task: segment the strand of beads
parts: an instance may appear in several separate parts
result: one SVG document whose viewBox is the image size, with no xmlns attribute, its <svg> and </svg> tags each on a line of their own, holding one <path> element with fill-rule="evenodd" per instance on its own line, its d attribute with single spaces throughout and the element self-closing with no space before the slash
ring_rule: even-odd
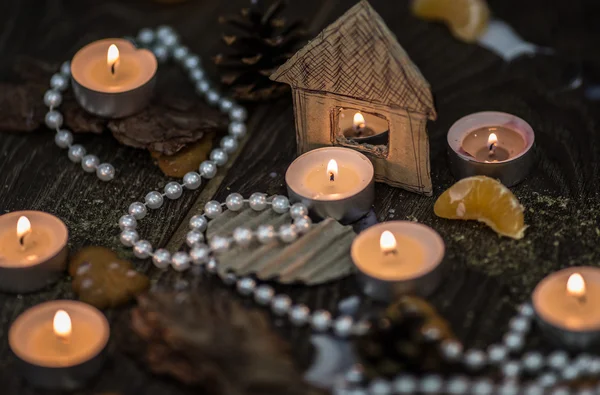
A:
<svg viewBox="0 0 600 395">
<path fill-rule="evenodd" d="M 163 203 L 158 192 L 150 192 L 146 197 L 146 203 L 135 202 L 129 207 L 129 214 L 122 216 L 118 224 L 122 230 L 120 240 L 124 245 L 133 247 L 135 256 L 142 259 L 151 257 L 155 266 L 162 269 L 170 267 L 177 271 L 185 271 L 193 265 L 204 266 L 209 273 L 217 273 L 218 255 L 226 251 L 233 246 L 247 247 L 255 240 L 264 245 L 277 239 L 285 243 L 291 243 L 310 230 L 312 223 L 305 205 L 298 203 L 290 206 L 288 198 L 284 196 L 275 196 L 270 202 L 265 193 L 254 193 L 247 200 L 237 193 L 230 194 L 223 203 L 216 201 L 210 201 L 205 204 L 203 213 L 193 216 L 189 222 L 190 231 L 186 234 L 186 243 L 190 249 L 189 253 L 184 251 L 179 251 L 172 254 L 164 248 L 153 250 L 151 243 L 145 240 L 140 240 L 136 229 L 138 220 L 143 218 L 147 212 L 146 207 L 157 209 Z M 368 327 L 366 322 L 356 322 L 351 316 L 345 315 L 334 318 L 331 312 L 324 310 L 311 311 L 305 304 L 295 304 L 287 294 L 275 294 L 274 288 L 267 284 L 257 284 L 256 280 L 247 276 L 238 278 L 231 272 L 224 282 L 236 286 L 237 293 L 246 297 L 252 297 L 257 304 L 270 307 L 274 315 L 288 318 L 296 326 L 310 325 L 317 332 L 332 331 L 336 336 L 343 337 L 364 333 Z M 229 235 L 215 235 L 206 243 L 205 233 L 208 227 L 209 220 L 216 218 L 226 210 L 239 211 L 246 205 L 256 211 L 271 209 L 280 215 L 289 212 L 293 222 L 289 224 L 282 224 L 278 230 L 269 225 L 261 225 L 255 230 L 245 227 L 238 227 Z M 181 196 L 181 185 L 175 183 L 179 188 L 167 185 L 165 194 L 175 199 Z"/>
<path fill-rule="evenodd" d="M 188 48 L 179 43 L 179 37 L 173 29 L 167 26 L 161 26 L 155 30 L 145 28 L 141 30 L 134 41 L 142 46 L 150 48 L 161 64 L 172 58 L 183 68 L 190 80 L 194 84 L 197 94 L 204 99 L 211 105 L 218 106 L 220 110 L 229 116 L 230 122 L 228 127 L 229 135 L 222 138 L 219 147 L 212 150 L 209 161 L 205 161 L 200 167 L 200 172 L 204 178 L 212 178 L 216 174 L 217 166 L 221 166 L 228 162 L 228 155 L 236 151 L 238 147 L 238 140 L 246 135 L 246 126 L 244 122 L 248 115 L 244 108 L 234 103 L 231 99 L 224 97 L 216 90 L 212 86 L 201 66 L 201 61 L 199 56 L 190 52 Z M 87 153 L 85 148 L 78 144 L 73 144 L 73 134 L 69 131 L 61 128 L 63 124 L 63 116 L 57 109 L 62 102 L 62 93 L 68 89 L 71 74 L 70 62 L 64 62 L 61 67 L 59 72 L 53 75 L 50 81 L 51 89 L 44 94 L 44 103 L 50 108 L 45 117 L 45 123 L 51 129 L 56 130 L 55 143 L 61 148 L 68 149 L 69 159 L 75 163 L 80 163 L 84 171 L 96 174 L 101 181 L 111 181 L 115 175 L 115 168 L 109 163 L 100 163 L 99 157 Z M 200 186 L 200 176 L 196 173 L 189 173 L 184 180 L 184 185 L 190 189 L 195 189 Z M 171 191 L 176 194 L 178 187 L 171 183 Z M 155 194 L 155 201 L 161 200 Z"/>
</svg>

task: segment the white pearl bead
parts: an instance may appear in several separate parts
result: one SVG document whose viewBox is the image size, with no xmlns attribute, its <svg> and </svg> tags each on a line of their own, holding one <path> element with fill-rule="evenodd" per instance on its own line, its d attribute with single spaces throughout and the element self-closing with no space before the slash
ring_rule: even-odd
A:
<svg viewBox="0 0 600 395">
<path fill-rule="evenodd" d="M 171 264 L 172 266 L 175 270 L 180 272 L 186 270 L 190 267 L 190 259 L 189 255 L 185 252 L 180 251 L 175 253 L 174 253 L 171 259 Z"/>
<path fill-rule="evenodd" d="M 51 89 L 51 90 L 46 91 L 44 95 L 44 101 L 45 105 L 52 108 L 56 108 L 59 107 L 62 102 L 62 96 L 60 92 L 56 90 Z"/>
<path fill-rule="evenodd" d="M 59 73 L 53 74 L 50 80 L 50 84 L 51 88 L 60 91 L 65 91 L 68 87 L 69 82 L 68 78 L 63 75 Z"/>
<path fill-rule="evenodd" d="M 217 171 L 217 167 L 215 163 L 207 160 L 208 161 L 203 161 L 200 165 L 199 169 L 200 173 L 204 178 L 211 179 L 216 175 Z"/>
<path fill-rule="evenodd" d="M 464 362 L 467 367 L 473 370 L 478 370 L 484 367 L 486 360 L 486 356 L 483 351 L 474 349 L 470 349 L 465 352 L 464 358 Z"/>
<path fill-rule="evenodd" d="M 230 136 L 226 136 L 221 139 L 220 143 L 221 149 L 222 147 L 224 151 L 228 153 L 232 153 L 236 151 L 238 147 L 238 143 L 236 139 Z"/>
<path fill-rule="evenodd" d="M 137 227 L 137 220 L 131 215 L 123 215 L 119 220 L 119 226 L 121 230 L 134 229 Z"/>
<path fill-rule="evenodd" d="M 143 259 L 147 258 L 151 255 L 152 251 L 152 247 L 151 243 L 145 240 L 141 240 L 136 242 L 133 249 L 134 255 L 138 258 Z"/>
<path fill-rule="evenodd" d="M 206 263 L 208 260 L 210 255 L 210 251 L 208 246 L 204 244 L 199 244 L 195 246 L 190 250 L 190 256 L 194 264 L 197 264 L 195 265 Z"/>
<path fill-rule="evenodd" d="M 210 160 L 217 164 L 217 166 L 222 166 L 226 164 L 228 160 L 228 156 L 226 152 L 222 149 L 220 148 L 216 148 L 211 151 L 210 156 Z"/>
<path fill-rule="evenodd" d="M 288 211 L 289 209 L 289 201 L 287 197 L 280 195 L 276 195 L 272 200 L 272 206 L 273 210 L 277 213 L 282 214 Z"/>
<path fill-rule="evenodd" d="M 246 134 L 247 130 L 246 125 L 243 123 L 234 121 L 229 124 L 228 129 L 229 134 L 234 137 L 238 139 L 239 139 L 243 138 Z"/>
<path fill-rule="evenodd" d="M 283 242 L 290 243 L 296 240 L 298 236 L 298 234 L 294 226 L 289 224 L 285 224 L 280 226 L 279 231 L 279 237 Z"/>
<path fill-rule="evenodd" d="M 441 392 L 443 385 L 443 379 L 438 375 L 430 374 L 422 377 L 420 383 L 419 388 L 422 393 L 427 394 L 437 394 Z"/>
<path fill-rule="evenodd" d="M 186 235 L 186 243 L 189 247 L 193 247 L 204 241 L 204 236 L 202 233 L 195 230 L 190 230 Z"/>
<path fill-rule="evenodd" d="M 265 244 L 270 243 L 275 237 L 275 231 L 273 226 L 269 225 L 261 225 L 256 229 L 256 234 L 257 238 L 260 243 Z"/>
<path fill-rule="evenodd" d="M 157 45 L 152 48 L 152 51 L 157 59 L 158 63 L 163 63 L 168 60 L 169 51 L 167 47 L 163 45 Z"/>
<path fill-rule="evenodd" d="M 113 180 L 115 175 L 115 170 L 113 166 L 109 163 L 102 163 L 97 167 L 96 172 L 97 177 L 102 181 L 108 182 L 109 181 Z"/>
<path fill-rule="evenodd" d="M 183 189 L 181 185 L 179 183 L 175 182 L 170 182 L 164 187 L 164 192 L 167 198 L 173 200 L 177 199 L 182 196 Z"/>
<path fill-rule="evenodd" d="M 210 89 L 210 84 L 209 82 L 205 80 L 201 80 L 196 83 L 196 91 L 201 95 L 205 95 Z"/>
<path fill-rule="evenodd" d="M 202 69 L 198 68 L 194 68 L 189 71 L 189 77 L 192 82 L 196 83 L 196 82 L 204 80 L 205 74 L 205 73 Z"/>
<path fill-rule="evenodd" d="M 246 296 L 250 295 L 254 290 L 256 286 L 256 282 L 251 278 L 246 277 L 241 279 L 237 281 L 236 287 L 238 291 L 241 295 Z"/>
<path fill-rule="evenodd" d="M 146 216 L 147 212 L 147 209 L 145 205 L 139 202 L 135 202 L 130 205 L 128 210 L 129 214 L 136 218 L 138 220 L 142 219 Z"/>
<path fill-rule="evenodd" d="M 186 47 L 181 45 L 174 48 L 173 47 L 172 54 L 173 57 L 176 61 L 181 62 L 189 53 L 189 49 Z"/>
<path fill-rule="evenodd" d="M 171 261 L 171 256 L 170 252 L 165 249 L 159 249 L 154 252 L 153 257 L 153 262 L 156 267 L 161 269 L 165 269 L 166 268 L 170 265 Z"/>
<path fill-rule="evenodd" d="M 298 233 L 303 234 L 309 231 L 312 225 L 312 221 L 309 216 L 306 216 L 302 217 L 298 217 L 294 219 L 294 225 Z"/>
<path fill-rule="evenodd" d="M 216 258 L 211 256 L 208 260 L 205 266 L 207 271 L 210 273 L 216 273 L 218 264 L 217 263 Z"/>
<path fill-rule="evenodd" d="M 47 112 L 45 116 L 45 123 L 49 129 L 57 129 L 61 127 L 63 123 L 63 117 L 61 113 L 55 110 L 50 110 L 52 111 Z"/>
<path fill-rule="evenodd" d="M 159 38 L 161 38 L 175 33 L 174 29 L 170 26 L 166 25 L 161 25 L 157 27 L 156 32 L 156 36 Z"/>
<path fill-rule="evenodd" d="M 179 38 L 176 33 L 171 33 L 173 34 L 164 35 L 160 37 L 159 38 L 160 43 L 168 48 L 172 48 L 178 44 L 179 40 Z"/>
<path fill-rule="evenodd" d="M 520 332 L 525 333 L 529 331 L 530 327 L 530 320 L 527 318 L 518 316 L 513 318 L 509 321 L 509 328 L 514 331 L 516 332 Z"/>
<path fill-rule="evenodd" d="M 190 219 L 189 224 L 190 228 L 202 232 L 206 231 L 208 223 L 208 221 L 205 216 L 201 215 L 195 215 Z"/>
<path fill-rule="evenodd" d="M 310 312 L 309 308 L 303 304 L 299 304 L 292 307 L 289 313 L 290 320 L 294 325 L 299 326 L 306 324 L 309 318 Z"/>
<path fill-rule="evenodd" d="M 242 247 L 246 247 L 251 244 L 253 238 L 253 234 L 251 230 L 247 228 L 241 227 L 239 227 L 233 230 L 233 238 L 236 243 L 237 244 Z"/>
<path fill-rule="evenodd" d="M 497 363 L 502 362 L 506 360 L 508 356 L 508 352 L 507 348 L 503 345 L 499 344 L 496 344 L 489 346 L 487 352 L 489 361 L 493 363 Z"/>
<path fill-rule="evenodd" d="M 266 305 L 270 303 L 273 298 L 274 294 L 274 291 L 272 287 L 268 285 L 264 284 L 255 289 L 254 300 L 260 305 Z"/>
<path fill-rule="evenodd" d="M 68 155 L 68 156 L 71 161 L 75 163 L 79 163 L 86 154 L 86 151 L 84 147 L 80 145 L 73 145 L 69 148 Z"/>
<path fill-rule="evenodd" d="M 213 236 L 209 243 L 211 248 L 214 252 L 219 253 L 226 251 L 229 247 L 230 245 L 230 241 L 227 237 L 219 236 Z"/>
<path fill-rule="evenodd" d="M 67 148 L 72 144 L 73 140 L 73 136 L 71 132 L 67 130 L 60 130 L 56 132 L 55 137 L 55 143 L 58 147 L 63 148 Z"/>
<path fill-rule="evenodd" d="M 219 216 L 222 212 L 222 208 L 220 203 L 216 201 L 213 200 L 206 203 L 204 209 L 204 213 L 208 218 L 213 219 Z"/>
<path fill-rule="evenodd" d="M 478 378 L 473 383 L 471 393 L 479 395 L 490 395 L 495 394 L 494 389 L 494 384 L 492 380 L 488 378 Z"/>
<path fill-rule="evenodd" d="M 391 385 L 386 379 L 380 378 L 375 378 L 370 382 L 369 387 L 369 395 L 390 395 L 392 390 Z"/>
<path fill-rule="evenodd" d="M 224 284 L 227 285 L 231 285 L 235 284 L 237 280 L 237 276 L 232 272 L 227 272 L 229 273 L 226 273 L 224 278 L 223 279 Z"/>
<path fill-rule="evenodd" d="M 221 98 L 221 99 L 218 104 L 221 111 L 226 113 L 230 111 L 234 104 L 230 99 L 226 98 Z"/>
<path fill-rule="evenodd" d="M 308 215 L 308 208 L 302 203 L 294 203 L 290 208 L 290 216 L 295 219 L 297 218 L 301 218 Z"/>
<path fill-rule="evenodd" d="M 184 175 L 183 179 L 183 183 L 186 188 L 190 190 L 194 190 L 198 189 L 201 185 L 201 176 L 196 172 L 189 172 Z"/>
<path fill-rule="evenodd" d="M 266 194 L 257 192 L 251 195 L 249 199 L 249 204 L 252 209 L 256 211 L 261 211 L 265 209 L 267 205 L 267 199 Z"/>
<path fill-rule="evenodd" d="M 313 313 L 311 320 L 311 325 L 313 329 L 319 332 L 323 332 L 329 329 L 331 322 L 331 312 L 324 310 L 318 310 Z"/>
<path fill-rule="evenodd" d="M 146 46 L 152 43 L 155 39 L 155 35 L 153 31 L 151 29 L 147 28 L 143 28 L 138 32 L 137 39 L 140 43 Z"/>
<path fill-rule="evenodd" d="M 353 318 L 349 316 L 342 316 L 335 320 L 334 327 L 334 332 L 336 336 L 343 338 L 350 336 L 352 330 L 353 324 Z"/>
<path fill-rule="evenodd" d="M 522 349 L 524 345 L 524 340 L 522 334 L 517 332 L 510 332 L 504 336 L 504 343 L 507 348 L 511 351 L 518 351 Z"/>
<path fill-rule="evenodd" d="M 501 370 L 504 376 L 509 378 L 513 378 L 518 376 L 520 374 L 521 370 L 521 365 L 516 361 L 507 361 L 502 365 Z"/>
<path fill-rule="evenodd" d="M 540 369 L 544 366 L 544 357 L 538 352 L 527 352 L 522 358 L 523 367 L 530 372 L 534 372 Z"/>
<path fill-rule="evenodd" d="M 212 105 L 216 105 L 219 101 L 221 97 L 221 96 L 217 91 L 213 90 L 209 90 L 206 94 L 206 100 L 208 104 Z"/>
<path fill-rule="evenodd" d="M 456 395 L 460 395 L 467 394 L 469 388 L 470 382 L 468 377 L 464 376 L 454 376 L 449 378 L 447 382 L 447 389 L 450 394 Z"/>
<path fill-rule="evenodd" d="M 397 377 L 394 381 L 393 386 L 396 393 L 401 394 L 412 394 L 416 393 L 417 387 L 417 380 L 413 376 L 404 374 Z"/>
<path fill-rule="evenodd" d="M 226 201 L 226 205 L 228 209 L 235 212 L 240 210 L 242 209 L 244 204 L 244 200 L 242 195 L 238 193 L 232 193 L 227 196 Z"/>
<path fill-rule="evenodd" d="M 230 114 L 230 119 L 233 121 L 238 121 L 242 122 L 246 120 L 247 116 L 247 112 L 243 107 L 239 106 L 234 106 L 230 111 L 229 116 Z"/>
<path fill-rule="evenodd" d="M 569 357 L 567 353 L 559 350 L 551 353 L 547 358 L 547 364 L 551 367 L 556 370 L 561 370 L 569 364 Z"/>
<path fill-rule="evenodd" d="M 164 200 L 163 195 L 156 191 L 151 191 L 145 196 L 145 200 L 146 206 L 150 208 L 151 209 L 159 209 L 163 204 Z"/>
<path fill-rule="evenodd" d="M 286 315 L 291 306 L 291 299 L 286 295 L 276 295 L 273 299 L 271 303 L 271 308 L 274 314 L 280 316 Z"/>
<path fill-rule="evenodd" d="M 196 55 L 192 54 L 188 54 L 183 60 L 183 65 L 185 69 L 190 70 L 198 68 L 201 64 L 200 58 Z"/>
<path fill-rule="evenodd" d="M 123 245 L 130 247 L 134 245 L 134 244 L 139 238 L 137 231 L 129 229 L 122 231 L 120 235 L 120 240 Z"/>
<path fill-rule="evenodd" d="M 86 172 L 91 173 L 95 172 L 100 162 L 98 158 L 94 155 L 90 155 L 83 156 L 81 163 L 82 169 Z"/>
<path fill-rule="evenodd" d="M 531 304 L 529 303 L 523 303 L 523 304 L 519 306 L 518 310 L 520 315 L 527 317 L 533 317 L 534 313 L 534 310 Z"/>
<path fill-rule="evenodd" d="M 71 66 L 70 61 L 66 61 L 62 63 L 60 67 L 60 73 L 67 78 L 69 78 L 71 75 Z"/>
<path fill-rule="evenodd" d="M 445 359 L 449 361 L 453 361 L 458 360 L 461 355 L 462 355 L 463 347 L 461 343 L 455 340 L 444 340 L 440 345 L 440 350 Z"/>
</svg>

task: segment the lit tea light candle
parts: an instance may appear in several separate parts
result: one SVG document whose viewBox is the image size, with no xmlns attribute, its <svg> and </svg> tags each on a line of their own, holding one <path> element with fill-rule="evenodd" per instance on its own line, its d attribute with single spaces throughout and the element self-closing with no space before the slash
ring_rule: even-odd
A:
<svg viewBox="0 0 600 395">
<path fill-rule="evenodd" d="M 535 138 L 533 130 L 529 124 L 520 118 L 510 114 L 498 112 L 480 112 L 463 117 L 453 124 L 448 133 L 447 138 L 449 147 L 448 151 L 450 167 L 456 178 L 460 179 L 476 175 L 483 175 L 498 179 L 507 186 L 512 186 L 523 180 L 529 172 L 534 162 L 533 146 Z"/>
<path fill-rule="evenodd" d="M 438 233 L 425 225 L 408 221 L 390 221 L 375 225 L 361 232 L 354 240 L 351 249 L 351 254 L 353 261 L 359 272 L 358 276 L 364 293 L 378 300 L 388 301 L 402 294 L 411 293 L 426 296 L 432 293 L 438 285 L 442 276 L 442 265 L 445 249 L 444 242 Z"/>
<path fill-rule="evenodd" d="M 555 342 L 572 349 L 584 349 L 594 344 L 600 343 L 600 306 L 595 302 L 600 300 L 600 269 L 589 267 L 572 267 L 553 273 L 546 277 L 538 284 L 533 293 L 532 299 L 538 322 L 546 335 Z"/>
<path fill-rule="evenodd" d="M 292 202 L 303 202 L 314 213 L 320 217 L 331 217 L 339 221 L 346 223 L 354 222 L 370 211 L 374 198 L 374 167 L 368 158 L 359 152 L 350 149 L 339 147 L 326 147 L 307 152 L 296 159 L 289 167 L 286 173 L 286 180 L 289 197 Z"/>
<path fill-rule="evenodd" d="M 56 281 L 62 274 L 66 268 L 68 231 L 64 223 L 59 219 L 47 213 L 36 211 L 24 211 L 5 214 L 0 217 L 0 291 L 5 292 L 24 293 L 36 291 Z"/>
<path fill-rule="evenodd" d="M 375 145 L 385 145 L 388 141 L 388 131 L 389 127 L 386 119 L 374 114 L 366 113 L 351 109 L 341 109 L 338 114 L 339 120 L 339 129 L 345 137 L 359 143 L 363 143 Z"/>
<path fill-rule="evenodd" d="M 157 60 L 150 50 L 138 49 L 130 42 L 124 39 L 105 39 L 88 44 L 76 53 L 71 62 L 71 68 L 74 92 L 78 102 L 86 111 L 99 116 L 109 118 L 119 118 L 128 116 L 141 110 L 149 103 L 154 87 L 157 68 Z"/>
<path fill-rule="evenodd" d="M 78 301 L 58 300 L 37 305 L 21 314 L 11 326 L 8 334 L 9 346 L 17 358 L 19 372 L 34 386 L 47 389 L 63 389 L 70 390 L 81 387 L 85 382 L 98 373 L 102 365 L 110 331 L 108 322 L 103 314 L 94 307 Z"/>
</svg>

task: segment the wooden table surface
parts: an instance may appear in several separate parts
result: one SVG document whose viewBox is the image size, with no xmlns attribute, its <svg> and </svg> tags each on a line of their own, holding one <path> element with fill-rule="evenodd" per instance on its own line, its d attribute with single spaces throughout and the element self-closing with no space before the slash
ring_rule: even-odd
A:
<svg viewBox="0 0 600 395">
<path fill-rule="evenodd" d="M 431 169 L 435 197 L 427 198 L 381 184 L 376 185 L 375 213 L 380 221 L 391 219 L 416 220 L 435 228 L 446 241 L 450 272 L 431 300 L 450 321 L 457 335 L 469 346 L 484 346 L 500 339 L 517 303 L 527 299 L 536 283 L 545 275 L 562 267 L 600 264 L 599 136 L 596 130 L 600 115 L 597 104 L 585 100 L 581 90 L 556 92 L 563 65 L 553 60 L 565 58 L 595 64 L 597 6 L 587 1 L 571 1 L 566 5 L 550 6 L 544 2 L 492 1 L 491 8 L 528 38 L 559 49 L 557 59 L 524 59 L 508 64 L 479 46 L 457 42 L 443 26 L 419 21 L 411 16 L 405 2 L 371 1 L 432 86 L 440 118 L 428 125 L 431 149 Z M 141 200 L 148 191 L 162 188 L 168 181 L 153 164 L 148 153 L 119 145 L 109 134 L 76 136 L 90 151 L 119 169 L 117 179 L 105 184 L 69 161 L 65 152 L 54 145 L 52 133 L 46 129 L 30 134 L 1 134 L 0 139 L 0 213 L 28 209 L 48 211 L 64 219 L 70 230 L 71 251 L 93 244 L 111 247 L 127 258 L 133 254 L 119 245 L 117 221 L 132 201 Z M 217 15 L 239 9 L 246 1 L 190 0 L 180 5 L 162 5 L 147 1 L 104 1 L 100 2 L 23 0 L 4 2 L 0 16 L 0 77 L 5 79 L 17 54 L 58 62 L 70 58 L 79 47 L 101 37 L 131 35 L 143 27 L 169 23 L 179 31 L 185 44 L 202 55 L 206 65 L 219 48 Z M 538 163 L 527 179 L 513 190 L 526 208 L 526 237 L 519 241 L 499 238 L 483 224 L 442 220 L 433 215 L 434 199 L 454 182 L 446 163 L 446 132 L 453 122 L 464 115 L 481 110 L 509 111 L 531 123 L 536 133 Z M 284 174 L 296 151 L 291 94 L 275 102 L 250 107 L 249 139 L 237 158 L 199 191 L 192 192 L 154 212 L 141 222 L 140 233 L 156 246 L 180 247 L 187 227 L 187 219 L 212 198 L 222 199 L 233 190 L 248 196 L 251 192 L 285 193 Z M 26 385 L 15 373 L 13 357 L 8 347 L 7 332 L 14 319 L 28 307 L 47 300 L 74 297 L 67 278 L 47 290 L 28 295 L 0 294 L 0 394 L 42 394 Z M 171 381 L 151 376 L 115 346 L 101 376 L 80 393 L 182 394 L 187 392 Z M 342 14 L 354 0 L 292 0 L 288 15 L 304 17 L 315 33 Z M 352 278 L 314 288 L 283 287 L 311 307 L 334 308 L 341 298 L 359 292 Z M 171 285 L 203 286 L 183 274 L 157 271 L 148 260 L 134 260 L 138 269 L 147 272 L 155 282 Z M 293 343 L 299 367 L 310 362 L 309 331 L 283 327 L 282 333 Z M 547 347 L 534 328 L 528 347 Z M 182 75 L 176 86 L 185 94 L 192 94 Z M 110 320 L 121 315 L 124 310 L 107 311 Z M 206 66 L 213 79 L 216 70 Z"/>
</svg>

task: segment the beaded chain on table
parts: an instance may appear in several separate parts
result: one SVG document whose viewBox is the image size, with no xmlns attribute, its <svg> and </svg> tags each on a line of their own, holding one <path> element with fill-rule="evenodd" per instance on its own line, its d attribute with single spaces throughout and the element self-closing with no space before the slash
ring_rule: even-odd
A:
<svg viewBox="0 0 600 395">
<path fill-rule="evenodd" d="M 199 188 L 203 178 L 209 180 L 216 175 L 218 167 L 227 164 L 229 155 L 238 149 L 238 140 L 246 135 L 246 110 L 229 99 L 220 95 L 210 84 L 201 65 L 200 57 L 179 43 L 179 36 L 169 26 L 161 26 L 156 31 L 146 28 L 141 30 L 134 41 L 138 45 L 150 48 L 161 64 L 171 58 L 185 70 L 200 96 L 229 116 L 228 135 L 222 138 L 219 148 L 212 149 L 209 158 L 200 165 L 199 172 L 186 173 L 181 182 L 169 182 L 164 188 L 164 192 L 152 191 L 145 196 L 144 202 L 134 202 L 129 206 L 128 213 L 120 218 L 120 241 L 133 249 L 135 256 L 141 259 L 151 258 L 155 266 L 161 269 L 171 267 L 177 271 L 185 271 L 193 265 L 203 266 L 210 273 L 216 273 L 218 263 L 217 255 L 234 245 L 246 247 L 255 239 L 261 243 L 269 243 L 276 239 L 289 244 L 309 230 L 312 224 L 307 207 L 299 202 L 291 206 L 286 196 L 276 196 L 269 200 L 265 193 L 254 193 L 247 200 L 237 193 L 230 194 L 224 203 L 213 201 L 206 203 L 203 212 L 191 218 L 186 243 L 190 248 L 189 252 L 179 251 L 172 254 L 163 248 L 154 250 L 150 242 L 140 239 L 136 230 L 137 222 L 147 215 L 148 209 L 155 210 L 162 206 L 165 198 L 172 200 L 179 199 L 184 189 L 195 190 Z M 532 305 L 525 303 L 519 307 L 517 315 L 511 321 L 501 344 L 493 344 L 485 350 L 475 349 L 463 350 L 462 344 L 456 340 L 440 342 L 442 356 L 449 361 L 462 363 L 474 374 L 487 366 L 499 366 L 504 382 L 496 383 L 487 377 L 456 376 L 447 378 L 432 373 L 419 378 L 403 373 L 391 381 L 383 378 L 371 380 L 367 387 L 363 387 L 364 379 L 360 365 L 353 366 L 336 384 L 334 390 L 336 394 L 355 395 L 368 394 L 375 395 L 424 393 L 477 394 L 543 394 L 552 386 L 552 394 L 569 394 L 573 391 L 567 387 L 555 386 L 562 380 L 569 381 L 585 375 L 600 375 L 600 357 L 582 353 L 572 360 L 565 351 L 556 351 L 546 356 L 534 351 L 519 356 L 534 315 Z M 251 277 L 238 278 L 230 273 L 224 282 L 235 285 L 238 293 L 246 297 L 252 297 L 257 304 L 269 307 L 276 316 L 286 317 L 296 326 L 310 325 L 315 332 L 330 332 L 341 338 L 359 336 L 369 329 L 367 321 L 356 320 L 350 315 L 333 316 L 331 312 L 324 310 L 311 311 L 305 304 L 296 304 L 285 294 L 276 295 L 274 289 L 268 284 L 259 284 Z M 45 117 L 46 126 L 56 131 L 55 142 L 60 148 L 68 149 L 68 157 L 72 161 L 80 164 L 85 172 L 95 173 L 101 181 L 111 181 L 115 175 L 115 169 L 110 163 L 101 163 L 98 157 L 88 153 L 83 146 L 73 143 L 73 133 L 62 128 L 63 116 L 57 109 L 62 101 L 62 93 L 68 88 L 70 76 L 70 63 L 66 61 L 50 79 L 51 89 L 44 94 L 44 103 L 50 108 Z M 280 214 L 290 213 L 293 222 L 276 229 L 269 225 L 261 225 L 255 230 L 243 227 L 236 228 L 231 235 L 215 235 L 206 245 L 204 233 L 207 229 L 209 219 L 214 219 L 225 210 L 240 211 L 246 204 L 256 211 L 270 209 Z M 523 372 L 536 377 L 524 384 L 518 380 Z M 433 341 L 439 339 L 440 333 L 431 331 L 423 335 Z M 591 389 L 586 389 L 577 393 L 597 393 Z"/>
</svg>

